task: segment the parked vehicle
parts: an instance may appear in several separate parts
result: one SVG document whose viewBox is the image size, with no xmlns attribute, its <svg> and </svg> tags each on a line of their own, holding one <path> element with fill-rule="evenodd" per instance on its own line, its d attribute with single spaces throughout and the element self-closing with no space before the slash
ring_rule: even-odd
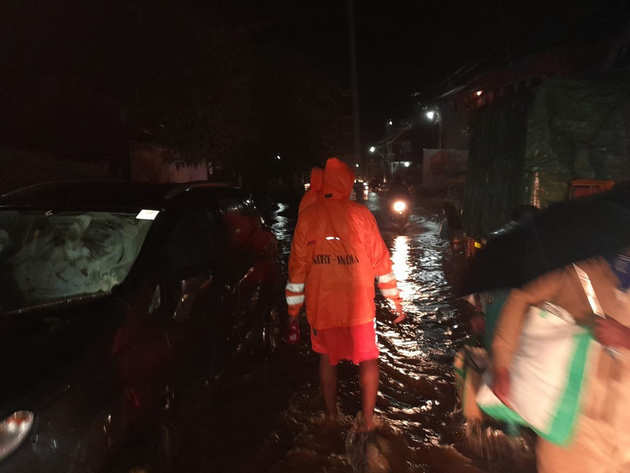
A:
<svg viewBox="0 0 630 473">
<path fill-rule="evenodd" d="M 0 196 L 0 331 L 4 381 L 0 399 L 0 467 L 3 472 L 86 472 L 107 471 L 120 446 L 151 435 L 166 439 L 174 438 L 168 423 L 178 390 L 211 384 L 237 357 L 265 353 L 275 345 L 278 332 L 276 302 L 282 299 L 275 238 L 264 226 L 255 206 L 245 193 L 234 187 L 204 183 L 158 185 L 104 182 L 47 183 L 22 189 Z M 149 460 L 167 469 L 169 445 L 163 441 Z"/>
<path fill-rule="evenodd" d="M 385 185 L 382 179 L 377 178 L 373 178 L 369 183 L 369 190 L 370 190 L 375 193 L 380 193 L 384 191 L 385 187 Z"/>
<path fill-rule="evenodd" d="M 354 201 L 361 202 L 367 200 L 369 196 L 369 186 L 367 182 L 365 182 L 361 179 L 356 179 L 353 185 L 353 189 L 351 197 Z"/>
</svg>

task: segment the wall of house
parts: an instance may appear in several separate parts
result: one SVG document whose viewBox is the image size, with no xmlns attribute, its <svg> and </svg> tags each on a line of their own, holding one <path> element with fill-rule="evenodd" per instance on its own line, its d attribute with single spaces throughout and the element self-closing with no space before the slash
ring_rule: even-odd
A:
<svg viewBox="0 0 630 473">
<path fill-rule="evenodd" d="M 442 116 L 442 147 L 446 149 L 469 149 L 470 135 L 470 117 L 471 113 L 468 108 L 459 104 L 454 100 L 443 105 L 440 109 Z"/>
<path fill-rule="evenodd" d="M 137 182 L 150 182 L 159 183 L 174 182 L 178 183 L 204 180 L 208 180 L 208 166 L 205 160 L 198 163 L 187 163 L 177 158 L 173 151 L 167 148 L 154 145 L 137 144 L 132 147 L 131 155 L 130 176 L 132 181 Z"/>
<path fill-rule="evenodd" d="M 463 184 L 467 169 L 468 155 L 468 150 L 450 149 L 423 149 L 423 187 L 430 189 L 436 189 L 444 188 L 454 184 Z"/>
</svg>

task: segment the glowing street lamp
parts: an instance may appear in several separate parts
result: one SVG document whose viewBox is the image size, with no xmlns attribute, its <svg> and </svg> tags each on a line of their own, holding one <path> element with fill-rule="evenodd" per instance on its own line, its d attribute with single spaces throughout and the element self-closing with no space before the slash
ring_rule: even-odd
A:
<svg viewBox="0 0 630 473">
<path fill-rule="evenodd" d="M 376 153 L 382 157 L 384 159 L 386 159 L 386 157 L 384 153 L 382 152 L 382 148 L 371 145 L 368 150 L 371 154 L 375 154 Z"/>
<path fill-rule="evenodd" d="M 439 149 L 442 149 L 442 118 L 438 110 L 430 109 L 425 112 L 425 116 L 430 122 L 438 124 L 438 145 Z"/>
</svg>

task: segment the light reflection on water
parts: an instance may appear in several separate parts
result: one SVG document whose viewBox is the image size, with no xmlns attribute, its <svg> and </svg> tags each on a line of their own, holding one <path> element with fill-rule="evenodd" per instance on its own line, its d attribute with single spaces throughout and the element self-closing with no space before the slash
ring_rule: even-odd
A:
<svg viewBox="0 0 630 473">
<path fill-rule="evenodd" d="M 409 301 L 413 300 L 413 291 L 415 288 L 413 284 L 409 282 L 409 277 L 413 268 L 410 262 L 409 253 L 409 237 L 401 235 L 394 239 L 393 247 L 391 252 L 393 265 L 393 271 L 397 279 L 401 296 L 404 302 L 403 308 L 408 309 Z"/>
<path fill-rule="evenodd" d="M 287 257 L 290 252 L 290 241 L 292 237 L 292 232 L 293 230 L 287 217 L 284 213 L 286 212 L 289 206 L 284 203 L 278 203 L 276 209 L 273 214 L 274 218 L 274 222 L 271 226 L 271 230 L 277 239 L 283 256 Z"/>
</svg>

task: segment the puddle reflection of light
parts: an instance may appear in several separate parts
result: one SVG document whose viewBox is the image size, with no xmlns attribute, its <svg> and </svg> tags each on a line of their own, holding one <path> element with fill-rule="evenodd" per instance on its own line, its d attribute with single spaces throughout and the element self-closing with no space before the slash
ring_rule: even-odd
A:
<svg viewBox="0 0 630 473">
<path fill-rule="evenodd" d="M 397 236 L 394 241 L 394 245 L 392 253 L 393 270 L 398 282 L 407 281 L 410 271 L 408 262 L 409 258 L 409 238 L 406 236 Z"/>
<path fill-rule="evenodd" d="M 288 232 L 288 219 L 280 214 L 288 207 L 282 203 L 278 203 L 278 207 L 276 211 L 274 216 L 276 221 L 271 227 L 277 238 L 281 238 L 285 236 L 283 235 Z"/>
<path fill-rule="evenodd" d="M 273 220 L 275 221 L 271 226 L 272 232 L 281 244 L 281 250 L 283 254 L 289 254 L 290 248 L 289 244 L 291 239 L 292 230 L 289 224 L 289 219 L 281 214 L 289 207 L 283 203 L 278 203 L 274 215 Z"/>
<path fill-rule="evenodd" d="M 393 245 L 392 255 L 393 271 L 396 277 L 403 302 L 409 302 L 413 299 L 414 295 L 413 285 L 410 281 L 410 277 L 412 269 L 409 260 L 410 255 L 409 238 L 402 235 L 395 238 Z"/>
</svg>

